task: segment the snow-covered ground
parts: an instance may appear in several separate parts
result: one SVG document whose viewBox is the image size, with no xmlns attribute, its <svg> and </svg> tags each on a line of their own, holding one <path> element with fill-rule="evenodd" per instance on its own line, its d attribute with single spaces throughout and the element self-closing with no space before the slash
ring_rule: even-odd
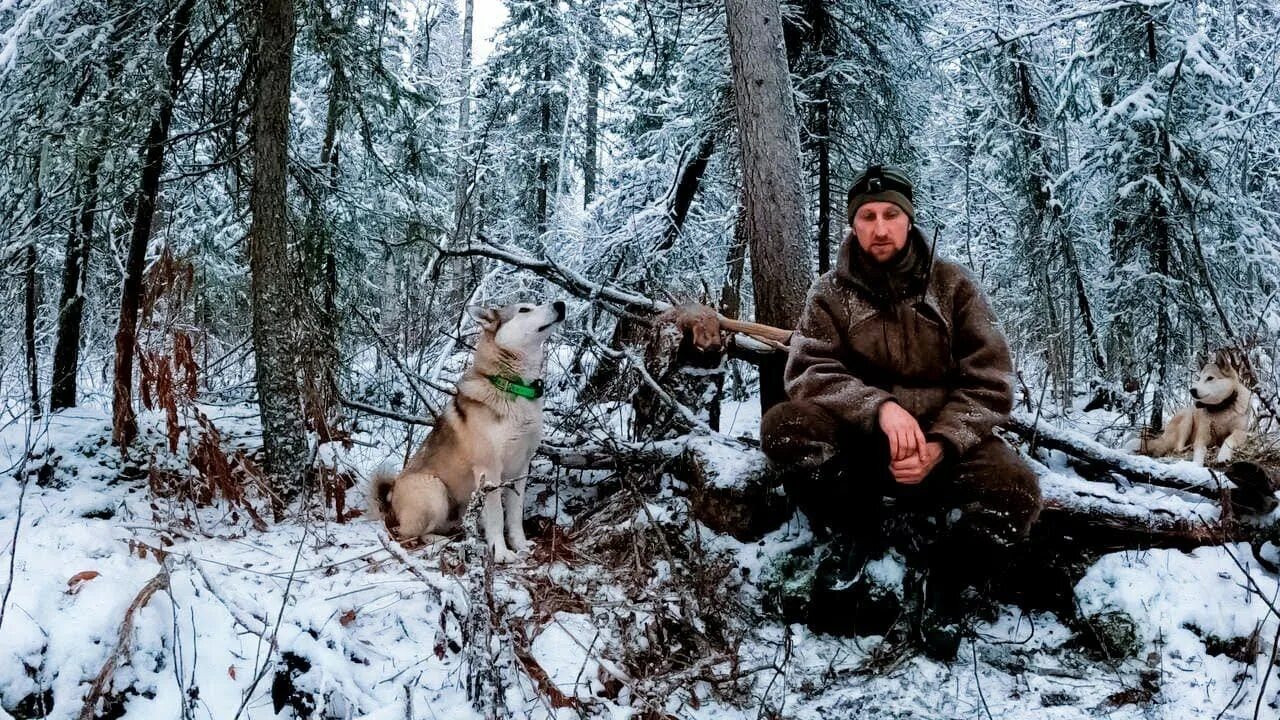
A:
<svg viewBox="0 0 1280 720">
<path fill-rule="evenodd" d="M 802 625 L 785 625 L 762 610 L 757 583 L 778 558 L 812 539 L 799 517 L 757 542 L 743 543 L 693 522 L 683 487 L 669 478 L 640 489 L 601 471 L 585 476 L 537 465 L 530 520 L 538 548 L 521 565 L 496 569 L 490 615 L 501 637 L 488 652 L 468 652 L 467 620 L 474 594 L 459 546 L 402 549 L 379 524 L 359 515 L 342 524 L 318 505 L 293 520 L 272 524 L 265 501 L 250 491 L 248 500 L 268 522 L 264 530 L 223 500 L 204 506 L 154 495 L 145 477 L 130 478 L 109 440 L 109 412 L 93 408 L 66 411 L 31 429 L 13 422 L 0 433 L 0 579 L 7 594 L 0 634 L 0 718 L 79 718 L 86 693 L 110 656 L 118 655 L 99 713 L 116 718 L 264 718 L 276 716 L 272 697 L 287 702 L 282 718 L 314 705 L 316 718 L 479 718 L 467 696 L 468 663 L 486 657 L 501 678 L 506 714 L 512 717 L 848 718 L 1280 718 L 1280 680 L 1274 667 L 1278 581 L 1258 567 L 1248 546 L 1116 553 L 1091 567 L 1075 592 L 1086 614 L 1122 611 L 1135 621 L 1140 649 L 1133 657 L 1111 661 L 1080 650 L 1076 633 L 1057 617 L 1005 608 L 950 665 L 886 651 L 877 638 L 847 639 L 814 634 Z M 381 463 L 395 463 L 403 429 L 374 424 L 333 461 L 363 476 Z M 252 407 L 203 407 L 231 447 L 256 435 Z M 728 435 L 754 434 L 759 415 L 753 400 L 725 406 L 722 423 Z M 162 418 L 143 415 L 144 447 L 163 447 Z M 131 611 L 139 592 L 159 575 L 164 584 Z M 347 507 L 364 507 L 359 485 L 348 491 Z M 36 472 L 24 486 L 13 479 L 20 467 Z M 120 637 L 127 616 L 132 632 Z"/>
</svg>

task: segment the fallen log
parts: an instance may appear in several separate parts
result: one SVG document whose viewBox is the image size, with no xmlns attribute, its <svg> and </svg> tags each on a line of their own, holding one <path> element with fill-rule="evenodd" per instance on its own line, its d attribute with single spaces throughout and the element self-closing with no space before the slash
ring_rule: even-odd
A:
<svg viewBox="0 0 1280 720">
<path fill-rule="evenodd" d="M 1017 410 L 1003 426 L 1026 440 L 1032 445 L 1061 451 L 1101 471 L 1118 474 L 1132 481 L 1200 494 L 1216 499 L 1222 487 L 1231 487 L 1222 474 L 1200 466 L 1185 462 L 1169 464 L 1147 457 L 1105 446 L 1076 434 L 1068 433 L 1043 422 L 1037 422 L 1034 416 Z"/>
<path fill-rule="evenodd" d="M 1121 476 L 1129 481 L 1199 496 L 1226 509 L 1228 519 L 1235 516 L 1258 516 L 1270 513 L 1280 504 L 1275 492 L 1280 488 L 1280 469 L 1249 461 L 1239 461 L 1220 471 L 1183 461 L 1169 463 L 1107 447 L 1082 436 L 1066 432 L 1042 422 L 1037 423 L 1029 414 L 1018 412 L 1004 426 L 1025 440 L 1033 447 L 1039 446 L 1061 451 L 1072 457 L 1085 480 L 1110 482 L 1114 476 Z"/>
<path fill-rule="evenodd" d="M 1028 457 L 1039 476 L 1045 507 L 1032 537 L 1099 551 L 1165 547 L 1185 550 L 1204 545 L 1241 541 L 1258 544 L 1280 540 L 1280 518 L 1238 513 L 1238 505 L 1230 505 L 1224 513 L 1221 503 L 1192 491 L 1141 482 L 1124 485 L 1086 479 L 1073 474 L 1057 472 Z M 778 490 L 778 468 L 770 464 L 758 448 L 734 438 L 696 434 L 654 443 L 648 452 L 636 448 L 616 455 L 612 467 L 628 463 L 651 466 L 656 455 L 668 462 L 667 469 L 686 483 L 698 520 L 714 530 L 754 540 L 786 520 L 785 502 Z M 551 458 L 574 462 L 572 452 Z M 601 460 L 613 450 L 599 449 L 595 459 Z"/>
<path fill-rule="evenodd" d="M 544 442 L 537 448 L 537 453 L 563 468 L 575 470 L 611 470 L 629 466 L 654 466 L 675 461 L 680 458 L 687 444 L 687 437 L 642 443 L 586 443 L 571 447 Z"/>
</svg>

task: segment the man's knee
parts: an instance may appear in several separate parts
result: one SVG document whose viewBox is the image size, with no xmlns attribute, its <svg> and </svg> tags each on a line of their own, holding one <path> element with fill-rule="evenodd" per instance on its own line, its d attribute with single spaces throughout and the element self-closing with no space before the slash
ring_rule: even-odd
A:
<svg viewBox="0 0 1280 720">
<path fill-rule="evenodd" d="M 993 541 L 1003 544 L 1012 544 L 1026 537 L 1041 511 L 1043 504 L 1038 480 L 1034 472 L 1011 447 L 998 438 L 993 437 L 981 444 L 960 461 L 956 476 L 957 491 L 961 496 L 961 522 L 986 535 Z"/>
<path fill-rule="evenodd" d="M 838 448 L 837 441 L 840 425 L 839 419 L 814 403 L 802 400 L 792 400 L 775 405 L 764 414 L 761 421 L 761 443 L 763 452 L 775 463 L 810 468 L 815 468 L 833 458 Z"/>
</svg>

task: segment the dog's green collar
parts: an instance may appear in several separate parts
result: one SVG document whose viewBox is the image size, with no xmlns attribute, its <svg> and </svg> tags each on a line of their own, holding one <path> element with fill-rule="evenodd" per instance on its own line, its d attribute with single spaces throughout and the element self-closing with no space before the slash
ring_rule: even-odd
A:
<svg viewBox="0 0 1280 720">
<path fill-rule="evenodd" d="M 544 393 L 544 384 L 542 379 L 537 379 L 527 384 L 520 378 L 515 378 L 498 375 L 488 375 L 488 380 L 498 389 L 516 396 L 532 400 L 542 397 Z"/>
</svg>

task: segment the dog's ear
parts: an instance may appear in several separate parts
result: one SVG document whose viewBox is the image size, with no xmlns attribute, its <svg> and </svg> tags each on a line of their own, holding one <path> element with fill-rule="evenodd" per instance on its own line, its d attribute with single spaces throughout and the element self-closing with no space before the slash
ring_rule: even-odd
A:
<svg viewBox="0 0 1280 720">
<path fill-rule="evenodd" d="M 1206 349 L 1202 348 L 1196 352 L 1194 359 L 1194 365 L 1197 373 L 1207 365 L 1209 364 L 1211 359 Z"/>
<path fill-rule="evenodd" d="M 1245 366 L 1241 351 L 1236 348 L 1223 348 L 1215 352 L 1215 361 L 1220 369 L 1237 377 L 1241 377 Z"/>
<path fill-rule="evenodd" d="M 490 331 L 496 330 L 499 324 L 499 316 L 497 311 L 491 308 L 473 305 L 467 307 L 467 314 L 480 325 L 483 330 Z"/>
</svg>

